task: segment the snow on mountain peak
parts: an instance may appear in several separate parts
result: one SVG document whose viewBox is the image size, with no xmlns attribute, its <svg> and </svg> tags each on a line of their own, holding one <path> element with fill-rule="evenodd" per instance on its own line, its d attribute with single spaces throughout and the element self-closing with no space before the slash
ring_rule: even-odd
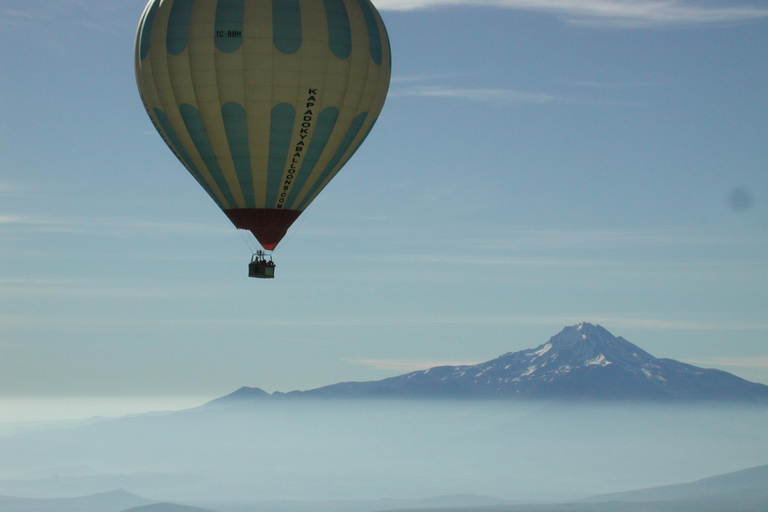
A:
<svg viewBox="0 0 768 512">
<path fill-rule="evenodd" d="M 658 359 L 621 337 L 616 337 L 600 326 L 584 322 L 566 328 L 539 347 L 505 354 L 493 360 L 471 365 L 441 366 L 371 382 L 346 382 L 307 391 L 272 395 L 281 398 L 304 394 L 317 397 L 372 398 L 476 398 L 510 398 L 672 400 L 733 400 L 768 404 L 768 386 L 749 382 L 719 370 L 707 370 L 669 359 Z M 219 400 L 234 402 L 241 398 L 256 399 L 267 393 L 245 388 Z"/>
<path fill-rule="evenodd" d="M 589 360 L 584 363 L 584 366 L 606 366 L 613 363 L 607 360 L 603 354 L 600 354 L 594 358 Z"/>
<path fill-rule="evenodd" d="M 526 353 L 526 356 L 530 356 L 539 357 L 543 355 L 552 349 L 552 343 L 549 342 L 539 347 L 538 346 L 538 350 L 532 352 Z"/>
<path fill-rule="evenodd" d="M 614 336 L 601 326 L 584 322 L 565 328 L 547 342 L 533 349 L 503 355 L 497 369 L 508 375 L 502 379 L 511 377 L 513 381 L 538 379 L 550 380 L 553 376 L 568 373 L 578 368 L 598 368 L 612 365 L 624 368 L 634 368 L 630 372 L 642 374 L 640 367 L 652 365 L 656 359 L 651 355 L 623 338 Z M 487 367 L 486 371 L 492 370 Z"/>
</svg>

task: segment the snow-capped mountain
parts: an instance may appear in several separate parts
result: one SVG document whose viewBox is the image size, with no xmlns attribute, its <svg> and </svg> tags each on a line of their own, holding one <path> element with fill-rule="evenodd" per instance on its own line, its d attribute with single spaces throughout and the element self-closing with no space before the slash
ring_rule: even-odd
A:
<svg viewBox="0 0 768 512">
<path fill-rule="evenodd" d="M 441 366 L 373 382 L 345 382 L 302 392 L 276 393 L 270 397 L 393 398 L 508 398 L 638 400 L 730 401 L 768 403 L 768 386 L 750 382 L 723 371 L 701 368 L 669 359 L 656 358 L 623 338 L 614 336 L 601 326 L 583 323 L 565 329 L 535 349 L 505 354 L 493 360 L 475 365 Z M 223 399 L 248 398 L 265 395 L 259 388 L 243 388 Z"/>
</svg>

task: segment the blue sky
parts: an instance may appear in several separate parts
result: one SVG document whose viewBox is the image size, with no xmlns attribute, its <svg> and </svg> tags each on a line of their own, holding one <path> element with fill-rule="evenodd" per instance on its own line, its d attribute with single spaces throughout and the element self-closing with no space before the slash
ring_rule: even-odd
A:
<svg viewBox="0 0 768 512">
<path fill-rule="evenodd" d="M 180 405 L 218 396 L 244 385 L 288 392 L 346 380 L 371 380 L 437 364 L 477 362 L 542 343 L 564 327 L 582 321 L 598 323 L 654 354 L 726 370 L 768 384 L 768 104 L 768 6 L 758 1 L 470 0 L 378 0 L 393 47 L 393 79 L 385 109 L 367 142 L 292 228 L 275 253 L 278 277 L 273 281 L 248 280 L 245 269 L 255 242 L 237 232 L 162 143 L 140 104 L 133 74 L 133 37 L 144 1 L 0 1 L 0 234 L 0 394 L 7 404 L 68 396 L 156 404 L 161 398 Z"/>
</svg>

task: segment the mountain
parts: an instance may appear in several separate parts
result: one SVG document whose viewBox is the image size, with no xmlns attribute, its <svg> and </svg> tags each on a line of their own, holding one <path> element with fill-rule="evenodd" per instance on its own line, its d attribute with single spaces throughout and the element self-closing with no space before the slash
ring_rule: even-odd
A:
<svg viewBox="0 0 768 512">
<path fill-rule="evenodd" d="M 80 497 L 68 498 L 55 498 L 41 499 L 0 496 L 0 510 L 4 512 L 120 512 L 128 508 L 149 504 L 153 501 L 122 490 L 117 490 Z"/>
<path fill-rule="evenodd" d="M 147 507 L 127 510 L 122 512 L 210 512 L 214 511 L 229 512 L 384 512 L 396 509 L 412 509 L 424 512 L 434 509 L 451 507 L 466 509 L 465 512 L 470 512 L 478 507 L 499 507 L 512 504 L 512 501 L 479 495 L 442 495 L 424 498 L 381 498 L 365 500 L 325 500 L 321 501 L 307 500 L 277 500 L 238 502 L 218 502 L 198 504 L 204 509 L 168 509 Z"/>
<path fill-rule="evenodd" d="M 441 366 L 373 382 L 345 382 L 305 391 L 269 394 L 257 388 L 245 387 L 206 405 L 223 405 L 245 400 L 303 397 L 308 398 L 410 398 L 433 399 L 474 399 L 481 398 L 514 399 L 673 401 L 707 401 L 768 403 L 768 386 L 750 382 L 720 370 L 701 368 L 670 359 L 657 358 L 621 337 L 616 337 L 599 325 L 582 323 L 564 329 L 545 343 L 533 349 L 505 354 L 493 360 L 475 365 Z"/>
<path fill-rule="evenodd" d="M 136 507 L 124 510 L 123 512 L 215 512 L 213 510 L 189 506 L 173 504 L 163 502 L 165 503 L 159 503 Z"/>
<path fill-rule="evenodd" d="M 113 489 L 126 489 L 142 496 L 156 496 L 161 489 L 201 486 L 205 479 L 193 474 L 176 473 L 171 471 L 153 472 L 107 472 L 78 465 L 69 468 L 56 465 L 57 458 L 54 454 L 62 451 L 70 453 L 59 460 L 79 459 L 76 446 L 82 451 L 96 444 L 93 440 L 88 440 L 92 431 L 104 432 L 104 437 L 119 421 L 113 421 L 91 426 L 62 429 L 55 428 L 45 431 L 24 433 L 14 436 L 17 445 L 23 444 L 21 439 L 38 438 L 45 438 L 52 432 L 77 434 L 68 440 L 69 446 L 51 446 L 46 455 L 47 460 L 55 463 L 44 469 L 28 473 L 25 478 L 0 478 L 0 495 L 15 496 L 32 496 L 39 498 L 60 499 L 64 497 L 87 496 L 111 496 L 107 492 Z M 2 444 L 0 440 L 0 465 L 10 462 L 8 453 L 3 454 Z M 124 439 L 128 433 L 123 431 L 113 437 L 114 442 L 119 442 L 121 435 Z M 26 463 L 22 458 L 15 458 L 14 464 L 18 467 Z M 133 503 L 134 506 L 156 503 L 158 500 Z M 102 444 L 101 451 L 105 452 L 110 449 Z M 123 422 L 129 422 L 132 418 L 125 418 Z M 0 503 L 0 512 L 5 511 Z M 26 450 L 30 449 L 27 443 Z"/>
<path fill-rule="evenodd" d="M 764 506 L 763 510 L 768 509 L 768 465 L 759 466 L 735 472 L 702 479 L 691 483 L 665 486 L 596 496 L 582 501 L 591 502 L 676 502 L 702 500 L 730 503 L 733 511 L 738 508 L 735 503 L 749 503 L 760 504 Z"/>
<path fill-rule="evenodd" d="M 571 503 L 520 504 L 491 506 L 476 506 L 469 508 L 455 506 L 432 508 L 429 512 L 737 512 L 763 512 L 768 509 L 768 465 L 703 479 L 690 483 L 602 495 Z M 417 512 L 422 509 L 412 508 L 400 508 L 383 511 L 387 512 Z"/>
</svg>

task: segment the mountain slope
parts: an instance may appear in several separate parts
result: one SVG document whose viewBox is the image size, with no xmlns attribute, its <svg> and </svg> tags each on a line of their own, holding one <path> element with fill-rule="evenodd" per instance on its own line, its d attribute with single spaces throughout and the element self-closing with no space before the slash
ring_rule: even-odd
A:
<svg viewBox="0 0 768 512">
<path fill-rule="evenodd" d="M 596 502 L 647 502 L 660 501 L 671 502 L 701 500 L 709 500 L 726 501 L 732 503 L 739 501 L 746 501 L 764 504 L 768 509 L 768 465 L 756 467 L 722 475 L 706 478 L 690 483 L 674 485 L 596 496 L 583 501 Z"/>
<path fill-rule="evenodd" d="M 768 509 L 768 465 L 708 478 L 691 483 L 602 495 L 571 503 L 519 504 L 509 505 L 462 507 L 446 507 L 432 508 L 430 512 L 737 512 L 763 512 Z M 411 508 L 400 508 L 383 511 L 387 512 L 416 512 L 421 509 Z"/>
<path fill-rule="evenodd" d="M 122 490 L 117 490 L 108 492 L 73 498 L 55 498 L 41 499 L 0 496 L 0 509 L 4 512 L 120 512 L 128 508 L 150 504 L 153 501 Z"/>
<path fill-rule="evenodd" d="M 431 399 L 510 398 L 575 400 L 710 401 L 768 403 L 768 386 L 750 382 L 723 371 L 701 368 L 669 359 L 656 358 L 623 338 L 614 336 L 601 326 L 583 323 L 565 329 L 545 343 L 534 349 L 505 354 L 496 359 L 475 365 L 441 366 L 373 382 L 346 382 L 301 392 L 267 394 L 258 388 L 242 388 L 234 393 L 212 402 L 219 404 L 255 398 L 318 397 L 331 398 L 414 398 Z"/>
<path fill-rule="evenodd" d="M 159 503 L 136 507 L 124 510 L 123 512 L 214 512 L 213 510 L 196 507 L 175 504 L 163 502 L 164 503 Z"/>
</svg>

